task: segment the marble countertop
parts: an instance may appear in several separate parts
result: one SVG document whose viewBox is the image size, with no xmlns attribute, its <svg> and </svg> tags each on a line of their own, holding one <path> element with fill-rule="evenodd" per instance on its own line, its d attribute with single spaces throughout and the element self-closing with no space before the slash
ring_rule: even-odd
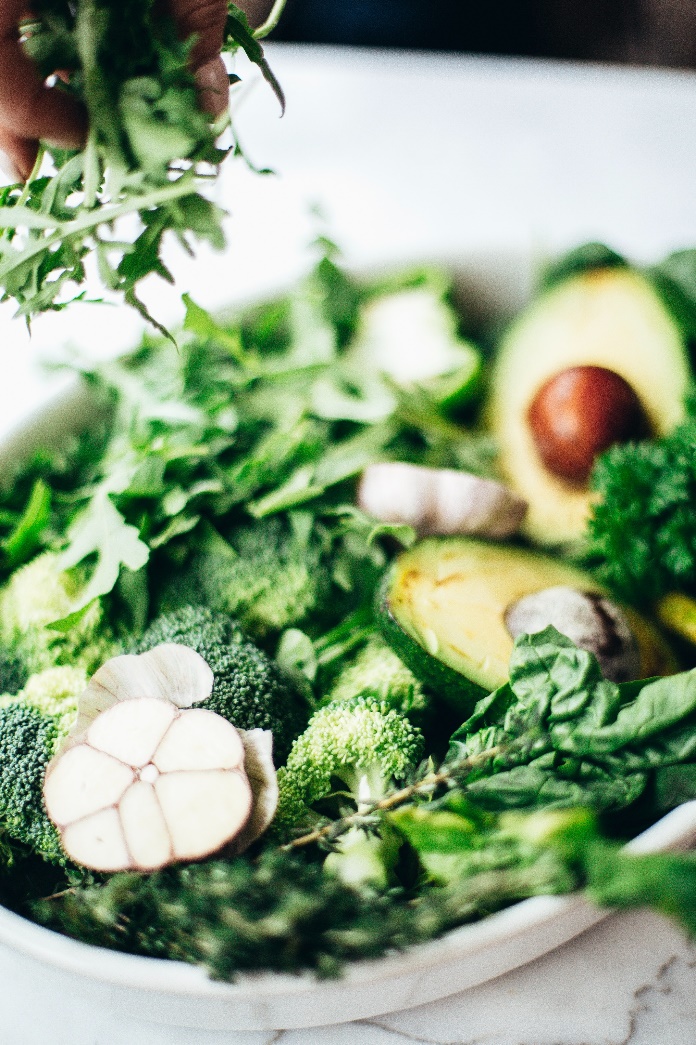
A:
<svg viewBox="0 0 696 1045">
<path fill-rule="evenodd" d="M 599 238 L 641 260 L 696 243 L 696 77 L 688 74 L 539 63 L 269 46 L 269 54 L 288 95 L 288 116 L 278 121 L 271 95 L 256 87 L 237 104 L 237 125 L 253 161 L 278 169 L 277 179 L 259 179 L 237 168 L 224 174 L 220 198 L 232 211 L 229 254 L 224 258 L 224 279 L 209 280 L 210 260 L 177 261 L 177 279 L 201 303 L 211 306 L 244 299 L 291 279 L 304 265 L 305 247 L 318 228 L 309 205 L 317 203 L 350 262 L 362 264 L 513 248 L 544 254 L 587 239 Z M 636 912 L 615 916 L 550 954 L 503 977 L 437 1003 L 359 1023 L 308 1030 L 270 1032 L 196 1031 L 115 1021 L 108 1010 L 91 1009 L 81 998 L 44 995 L 22 975 L 21 964 L 7 963 L 0 978 L 0 1045 L 337 1045 L 403 1045 L 414 1042 L 469 1045 L 681 1045 L 696 1041 L 696 954 L 667 920 Z M 35 323 L 33 341 L 0 309 L 0 343 L 9 350 L 0 363 L 0 436 L 11 429 L 58 387 L 38 375 L 35 361 L 66 340 L 94 349 L 94 323 L 79 324 L 85 306 Z M 134 336 L 133 318 L 111 312 L 100 330 L 100 348 L 125 344 Z M 155 287 L 149 300 L 165 316 L 176 316 L 177 302 Z"/>
</svg>

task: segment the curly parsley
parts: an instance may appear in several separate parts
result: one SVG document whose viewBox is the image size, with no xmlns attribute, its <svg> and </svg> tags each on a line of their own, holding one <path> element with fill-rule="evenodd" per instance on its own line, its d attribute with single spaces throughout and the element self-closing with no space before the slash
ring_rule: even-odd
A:
<svg viewBox="0 0 696 1045">
<path fill-rule="evenodd" d="M 599 459 L 593 475 L 593 485 L 599 496 L 589 527 L 589 551 L 599 562 L 599 573 L 612 589 L 631 602 L 638 604 L 649 602 L 672 590 L 696 593 L 696 520 L 693 507 L 696 502 L 696 419 L 691 418 L 661 439 L 615 446 Z"/>
</svg>

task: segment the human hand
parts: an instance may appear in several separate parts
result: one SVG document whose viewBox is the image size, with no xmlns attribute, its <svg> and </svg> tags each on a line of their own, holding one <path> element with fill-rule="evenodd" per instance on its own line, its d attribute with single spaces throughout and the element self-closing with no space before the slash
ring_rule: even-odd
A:
<svg viewBox="0 0 696 1045">
<path fill-rule="evenodd" d="M 61 90 L 46 86 L 32 62 L 24 52 L 19 39 L 19 25 L 29 9 L 26 0 L 0 0 L 0 151 L 0 163 L 6 175 L 14 180 L 26 180 L 36 160 L 39 138 L 59 147 L 76 148 L 83 143 L 87 128 L 86 113 L 79 103 Z M 227 11 L 227 0 L 163 0 L 162 7 L 174 17 L 182 40 L 195 34 L 196 40 L 191 53 L 191 62 L 199 87 L 201 107 L 214 116 L 221 115 L 228 103 L 228 77 L 220 54 Z M 240 0 L 239 6 L 247 10 L 252 20 L 258 15 L 259 0 Z"/>
</svg>

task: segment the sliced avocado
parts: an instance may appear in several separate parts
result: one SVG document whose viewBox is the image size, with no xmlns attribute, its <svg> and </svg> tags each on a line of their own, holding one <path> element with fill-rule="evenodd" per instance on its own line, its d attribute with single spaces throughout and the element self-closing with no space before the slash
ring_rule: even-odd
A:
<svg viewBox="0 0 696 1045">
<path fill-rule="evenodd" d="M 696 600 L 688 595 L 676 592 L 671 592 L 661 598 L 656 607 L 656 614 L 660 622 L 670 631 L 696 646 Z"/>
<path fill-rule="evenodd" d="M 480 697 L 506 683 L 513 639 L 505 620 L 508 610 L 525 596 L 562 585 L 588 594 L 606 594 L 592 577 L 572 565 L 523 548 L 465 538 L 426 539 L 400 555 L 385 578 L 379 598 L 378 617 L 385 638 L 413 673 L 466 715 Z M 655 627 L 632 610 L 625 610 L 640 652 L 640 677 L 650 677 L 677 669 L 672 655 Z"/>
<path fill-rule="evenodd" d="M 505 480 L 530 503 L 525 532 L 537 543 L 548 545 L 569 544 L 582 536 L 593 499 L 587 479 L 572 481 L 554 474 L 544 462 L 530 422 L 530 410 L 542 389 L 554 376 L 578 368 L 599 368 L 623 379 L 636 396 L 648 429 L 644 434 L 659 436 L 672 429 L 684 416 L 684 400 L 691 374 L 683 334 L 649 280 L 633 269 L 615 265 L 573 274 L 542 294 L 510 328 L 500 348 L 492 380 L 487 420 L 499 447 L 499 461 Z"/>
</svg>

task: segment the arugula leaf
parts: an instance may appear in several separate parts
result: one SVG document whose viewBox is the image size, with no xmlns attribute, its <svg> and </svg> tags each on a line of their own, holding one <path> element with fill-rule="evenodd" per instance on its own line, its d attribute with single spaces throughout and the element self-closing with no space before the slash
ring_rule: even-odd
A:
<svg viewBox="0 0 696 1045">
<path fill-rule="evenodd" d="M 97 558 L 90 578 L 71 611 L 71 617 L 85 608 L 95 599 L 110 592 L 116 583 L 122 566 L 136 572 L 146 565 L 150 554 L 148 546 L 141 540 L 137 528 L 128 524 L 114 505 L 107 491 L 102 489 L 93 496 L 84 512 L 77 516 L 68 533 L 69 545 L 64 555 L 62 564 L 64 569 L 69 569 L 88 559 Z"/>
<path fill-rule="evenodd" d="M 51 489 L 43 479 L 37 478 L 34 483 L 28 501 L 22 514 L 7 537 L 3 540 L 1 546 L 7 568 L 12 569 L 29 559 L 40 546 L 42 536 L 50 520 L 51 512 Z"/>
</svg>

